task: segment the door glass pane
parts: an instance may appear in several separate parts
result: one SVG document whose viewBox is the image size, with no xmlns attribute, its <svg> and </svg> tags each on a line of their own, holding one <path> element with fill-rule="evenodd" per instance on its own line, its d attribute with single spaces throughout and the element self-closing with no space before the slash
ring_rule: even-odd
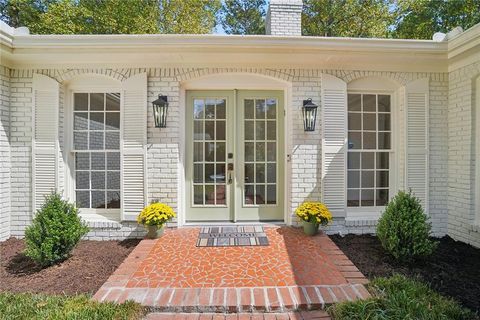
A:
<svg viewBox="0 0 480 320">
<path fill-rule="evenodd" d="M 245 140 L 254 140 L 255 135 L 254 134 L 254 126 L 255 122 L 253 121 L 245 121 L 245 125 L 244 129 L 245 133 L 244 131 Z"/>
<path fill-rule="evenodd" d="M 274 163 L 268 163 L 267 166 L 267 182 L 270 183 L 275 183 L 276 181 L 276 164 Z"/>
<path fill-rule="evenodd" d="M 276 185 L 268 185 L 267 188 L 267 204 L 276 204 Z"/>
<path fill-rule="evenodd" d="M 260 204 L 264 204 L 266 203 L 265 194 L 265 185 L 263 184 L 256 184 L 255 189 L 255 204 L 259 205 Z"/>
<path fill-rule="evenodd" d="M 254 119 L 254 112 L 255 114 L 254 107 L 254 100 L 252 99 L 245 99 L 244 102 L 244 118 L 247 119 Z"/>
<path fill-rule="evenodd" d="M 245 169 L 244 175 L 244 179 L 245 183 L 252 183 L 255 181 L 254 178 L 254 164 L 248 163 L 244 165 L 244 171 Z"/>
<path fill-rule="evenodd" d="M 192 201 L 194 205 L 205 205 L 209 206 L 222 205 L 226 204 L 226 149 L 227 145 L 226 140 L 227 125 L 226 118 L 227 110 L 226 99 L 220 98 L 209 98 L 207 99 L 194 99 L 193 127 L 193 164 L 193 181 L 192 185 L 193 197 Z"/>
<path fill-rule="evenodd" d="M 256 119 L 265 119 L 266 117 L 266 104 L 264 99 L 256 99 L 255 102 L 256 109 L 256 113 L 255 115 Z"/>
<path fill-rule="evenodd" d="M 270 119 L 276 119 L 276 99 L 268 99 L 266 100 L 267 114 L 267 118 Z"/>
<path fill-rule="evenodd" d="M 270 140 L 276 140 L 276 121 L 267 121 L 267 139 Z"/>
</svg>

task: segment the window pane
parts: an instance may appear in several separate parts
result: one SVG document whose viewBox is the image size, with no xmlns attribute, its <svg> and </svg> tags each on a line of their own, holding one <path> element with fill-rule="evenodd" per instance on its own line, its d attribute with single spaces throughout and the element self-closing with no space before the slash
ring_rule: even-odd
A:
<svg viewBox="0 0 480 320">
<path fill-rule="evenodd" d="M 195 99 L 194 102 L 194 119 L 204 119 L 204 110 L 205 106 L 204 104 L 204 100 L 200 99 Z"/>
<path fill-rule="evenodd" d="M 120 94 L 118 93 L 107 93 L 106 96 L 106 110 L 109 111 L 120 111 Z"/>
<path fill-rule="evenodd" d="M 252 185 L 245 185 L 245 191 L 244 200 L 246 205 L 251 205 L 255 203 L 254 198 L 255 198 L 254 193 L 254 186 Z"/>
<path fill-rule="evenodd" d="M 203 161 L 203 142 L 194 142 L 194 153 L 193 158 L 194 156 L 194 162 L 199 162 Z"/>
<path fill-rule="evenodd" d="M 276 164 L 274 163 L 271 163 L 267 164 L 267 182 L 270 183 L 275 183 L 276 181 Z"/>
<path fill-rule="evenodd" d="M 104 113 L 102 112 L 91 112 L 90 114 L 89 129 L 92 130 L 104 130 Z"/>
<path fill-rule="evenodd" d="M 377 171 L 376 174 L 376 187 L 379 188 L 388 188 L 389 186 L 389 172 L 387 171 Z"/>
<path fill-rule="evenodd" d="M 363 111 L 366 112 L 376 112 L 376 95 L 368 94 L 366 94 L 362 96 L 363 98 Z"/>
<path fill-rule="evenodd" d="M 360 153 L 358 152 L 349 152 L 348 155 L 348 169 L 359 169 L 360 167 Z"/>
<path fill-rule="evenodd" d="M 265 161 L 265 143 L 261 142 L 263 143 L 256 143 L 256 161 Z"/>
<path fill-rule="evenodd" d="M 120 172 L 116 171 L 108 171 L 107 174 L 107 189 L 113 190 L 118 189 L 119 191 L 120 187 Z"/>
<path fill-rule="evenodd" d="M 213 142 L 206 142 L 205 145 L 205 161 L 207 161 L 211 162 L 215 161 L 215 156 L 214 158 L 215 150 L 215 143 Z"/>
<path fill-rule="evenodd" d="M 255 204 L 265 204 L 265 185 L 260 184 L 256 184 L 255 189 L 256 193 L 255 194 Z"/>
<path fill-rule="evenodd" d="M 226 165 L 224 164 L 216 164 L 216 172 L 215 170 L 216 178 L 216 183 L 222 183 L 222 185 L 225 181 L 226 173 Z"/>
<path fill-rule="evenodd" d="M 203 127 L 204 125 L 204 121 L 200 121 L 196 120 L 195 122 L 194 120 L 194 140 L 203 140 L 204 138 L 204 131 Z"/>
<path fill-rule="evenodd" d="M 100 150 L 104 149 L 104 132 L 90 132 L 89 141 L 89 149 L 92 150 Z"/>
<path fill-rule="evenodd" d="M 251 99 L 245 99 L 244 102 L 244 106 L 245 108 L 244 113 L 245 119 L 253 119 L 254 117 L 254 101 Z"/>
<path fill-rule="evenodd" d="M 381 131 L 389 131 L 391 130 L 390 119 L 390 114 L 385 114 L 379 113 L 378 116 L 378 130 Z"/>
<path fill-rule="evenodd" d="M 217 99 L 216 102 L 216 119 L 225 119 L 226 117 L 226 100 L 224 99 Z"/>
<path fill-rule="evenodd" d="M 89 154 L 87 153 L 76 153 L 75 156 L 75 166 L 76 170 L 89 170 L 90 168 L 90 161 Z"/>
<path fill-rule="evenodd" d="M 245 172 L 244 173 L 244 182 L 247 183 L 254 183 L 254 164 L 245 164 L 244 167 Z"/>
<path fill-rule="evenodd" d="M 91 93 L 90 96 L 90 110 L 93 111 L 104 111 L 105 107 L 104 106 L 104 94 L 102 93 Z"/>
<path fill-rule="evenodd" d="M 255 133 L 257 141 L 258 140 L 265 140 L 265 122 L 263 121 L 256 121 L 256 129 Z"/>
<path fill-rule="evenodd" d="M 370 190 L 361 190 L 361 206 L 374 206 L 374 190 L 372 189 Z"/>
<path fill-rule="evenodd" d="M 205 118 L 208 119 L 215 119 L 215 106 L 216 100 L 212 99 L 207 99 L 205 105 Z"/>
<path fill-rule="evenodd" d="M 244 155 L 245 161 L 254 161 L 254 143 L 247 142 L 246 144 L 245 142 Z"/>
<path fill-rule="evenodd" d="M 362 169 L 374 169 L 375 167 L 374 160 L 375 162 L 375 153 L 373 152 L 363 152 L 361 153 L 362 163 Z"/>
<path fill-rule="evenodd" d="M 92 169 L 95 170 L 105 170 L 105 153 L 101 152 L 95 152 L 91 153 L 91 161 Z"/>
<path fill-rule="evenodd" d="M 203 168 L 203 164 L 194 164 L 194 183 L 200 183 L 204 182 L 203 177 L 204 179 Z"/>
<path fill-rule="evenodd" d="M 270 119 L 275 119 L 276 117 L 276 99 L 268 99 L 266 100 L 267 106 L 267 118 Z"/>
<path fill-rule="evenodd" d="M 216 139 L 219 140 L 226 140 L 226 122 L 224 121 L 216 121 Z"/>
<path fill-rule="evenodd" d="M 74 132 L 74 148 L 77 150 L 87 150 L 88 148 L 88 133 L 86 132 Z"/>
<path fill-rule="evenodd" d="M 107 113 L 106 114 L 106 130 L 119 130 L 120 128 L 120 113 L 116 112 L 109 112 Z"/>
<path fill-rule="evenodd" d="M 276 161 L 276 143 L 274 142 L 268 142 L 267 145 L 267 161 Z"/>
<path fill-rule="evenodd" d="M 76 189 L 90 189 L 90 175 L 89 171 L 76 171 Z"/>
<path fill-rule="evenodd" d="M 348 148 L 351 149 L 361 149 L 362 145 L 362 137 L 360 132 L 349 132 L 348 135 Z"/>
<path fill-rule="evenodd" d="M 88 191 L 76 191 L 76 204 L 78 208 L 90 208 L 90 192 Z"/>
<path fill-rule="evenodd" d="M 255 136 L 254 135 L 254 126 L 255 122 L 253 121 L 245 121 L 245 125 L 244 129 L 245 133 L 245 140 L 254 140 Z"/>
<path fill-rule="evenodd" d="M 274 185 L 268 185 L 267 188 L 267 204 L 276 204 L 276 186 Z"/>
<path fill-rule="evenodd" d="M 377 155 L 376 168 L 379 169 L 389 169 L 389 153 L 385 152 L 378 152 Z"/>
<path fill-rule="evenodd" d="M 348 184 L 348 188 L 359 188 L 360 186 L 360 171 L 348 171 L 348 179 L 347 177 Z"/>
<path fill-rule="evenodd" d="M 92 189 L 105 189 L 105 172 L 103 171 L 92 171 L 91 179 L 91 183 Z"/>
<path fill-rule="evenodd" d="M 363 135 L 363 149 L 376 149 L 376 133 L 374 132 L 364 132 Z"/>
<path fill-rule="evenodd" d="M 352 207 L 358 207 L 359 205 L 359 197 L 360 191 L 358 190 L 348 190 L 347 193 L 347 206 Z"/>
<path fill-rule="evenodd" d="M 387 205 L 389 196 L 389 192 L 388 189 L 380 189 L 376 191 L 376 205 L 379 206 L 383 206 Z"/>
<path fill-rule="evenodd" d="M 359 113 L 349 113 L 348 116 L 348 129 L 351 130 L 361 130 L 362 126 L 361 125 L 361 114 Z"/>
<path fill-rule="evenodd" d="M 205 188 L 205 204 L 208 205 L 214 205 L 216 196 L 215 193 L 215 189 L 214 185 L 206 185 Z"/>
<path fill-rule="evenodd" d="M 222 162 L 226 160 L 226 154 L 225 143 L 223 142 L 217 142 L 216 145 L 216 161 Z"/>
<path fill-rule="evenodd" d="M 210 183 L 215 182 L 215 175 L 214 168 L 214 164 L 205 164 L 205 170 L 204 181 L 208 183 Z"/>
<path fill-rule="evenodd" d="M 120 191 L 108 191 L 107 194 L 107 208 L 112 209 L 116 208 L 120 208 Z"/>
<path fill-rule="evenodd" d="M 105 148 L 111 150 L 120 149 L 120 133 L 118 132 L 106 132 L 106 143 Z"/>
<path fill-rule="evenodd" d="M 267 121 L 267 139 L 270 140 L 276 140 L 276 122 L 274 121 Z"/>
<path fill-rule="evenodd" d="M 105 198 L 105 191 L 96 191 L 96 190 L 91 192 L 92 202 L 92 208 L 94 208 L 101 209 L 106 207 Z"/>
<path fill-rule="evenodd" d="M 378 135 L 379 140 L 378 143 L 378 149 L 390 149 L 391 147 L 390 140 L 391 134 L 387 132 L 380 132 Z"/>
<path fill-rule="evenodd" d="M 77 111 L 87 111 L 88 109 L 88 93 L 75 93 L 74 96 L 74 110 Z"/>
<path fill-rule="evenodd" d="M 378 95 L 378 111 L 381 112 L 389 112 L 391 111 L 390 104 L 390 95 Z"/>
<path fill-rule="evenodd" d="M 203 186 L 201 185 L 195 185 L 194 188 L 194 196 L 193 194 L 194 200 L 193 198 L 194 204 L 203 204 L 204 199 Z"/>
<path fill-rule="evenodd" d="M 263 99 L 257 99 L 255 100 L 256 112 L 255 110 L 256 119 L 265 119 L 266 117 L 266 109 L 265 100 Z"/>
<path fill-rule="evenodd" d="M 258 183 L 265 183 L 265 166 L 263 163 L 259 164 L 257 162 L 256 167 L 256 178 L 255 182 Z"/>
<path fill-rule="evenodd" d="M 107 154 L 107 169 L 110 170 L 120 170 L 120 153 L 116 152 L 110 152 L 108 153 Z"/>
<path fill-rule="evenodd" d="M 376 114 L 372 113 L 364 113 L 363 116 L 363 130 L 372 131 L 378 130 L 376 128 Z"/>
<path fill-rule="evenodd" d="M 348 94 L 348 111 L 361 111 L 361 95 L 359 94 Z"/>
<path fill-rule="evenodd" d="M 205 130 L 204 139 L 207 140 L 214 140 L 215 138 L 215 121 L 205 121 Z"/>
<path fill-rule="evenodd" d="M 88 130 L 88 113 L 84 112 L 75 112 L 74 115 L 74 130 Z"/>
<path fill-rule="evenodd" d="M 362 171 L 361 178 L 361 187 L 364 188 L 374 188 L 374 171 Z"/>
</svg>

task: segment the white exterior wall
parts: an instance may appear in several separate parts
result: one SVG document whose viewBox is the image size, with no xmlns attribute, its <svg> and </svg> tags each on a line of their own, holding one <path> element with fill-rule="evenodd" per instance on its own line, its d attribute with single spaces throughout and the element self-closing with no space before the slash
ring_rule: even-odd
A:
<svg viewBox="0 0 480 320">
<path fill-rule="evenodd" d="M 10 236 L 10 107 L 10 69 L 0 65 L 0 242 Z"/>
<path fill-rule="evenodd" d="M 447 74 L 406 73 L 388 72 L 317 70 L 281 70 L 240 68 L 218 69 L 157 69 L 129 69 L 115 70 L 109 69 L 83 70 L 12 70 L 11 75 L 12 92 L 11 105 L 12 146 L 11 205 L 12 236 L 23 236 L 24 228 L 30 223 L 32 215 L 31 202 L 31 135 L 32 77 L 34 72 L 41 73 L 54 78 L 61 83 L 83 73 L 100 73 L 122 80 L 141 72 L 148 72 L 147 173 L 148 201 L 157 200 L 165 202 L 178 209 L 182 191 L 181 138 L 184 128 L 180 127 L 181 119 L 185 114 L 180 100 L 181 94 L 181 81 L 192 79 L 209 74 L 232 72 L 242 72 L 258 74 L 276 78 L 291 83 L 291 101 L 286 101 L 289 117 L 289 149 L 286 153 L 292 156 L 290 166 L 291 170 L 286 183 L 291 193 L 286 205 L 292 216 L 292 223 L 296 225 L 296 219 L 293 215 L 294 209 L 304 200 L 321 200 L 321 128 L 320 109 L 317 116 L 317 124 L 315 132 L 304 133 L 301 108 L 303 99 L 312 98 L 315 103 L 321 105 L 321 81 L 322 73 L 328 73 L 338 77 L 347 82 L 364 77 L 373 76 L 388 78 L 402 85 L 419 78 L 430 77 L 430 109 L 429 113 L 430 125 L 430 214 L 436 235 L 445 235 L 447 228 L 447 189 L 446 185 L 447 159 Z M 91 224 L 92 230 L 87 237 L 93 239 L 119 239 L 142 236 L 144 230 L 133 223 L 96 222 Z M 338 218 L 328 230 L 332 233 L 374 233 L 376 222 L 368 220 L 345 221 Z M 167 128 L 160 129 L 154 128 L 151 103 L 160 94 L 168 95 L 169 107 Z M 63 90 L 60 94 L 60 118 L 59 125 L 61 149 L 63 150 Z M 63 169 L 61 169 L 59 181 L 63 188 Z M 404 164 L 400 163 L 397 169 L 404 172 Z"/>
<path fill-rule="evenodd" d="M 475 154 L 475 116 L 479 116 L 474 109 L 475 79 L 480 76 L 480 61 L 449 72 L 449 96 L 448 119 L 449 124 L 448 133 L 448 209 L 449 213 L 448 220 L 448 233 L 453 238 L 480 247 L 480 227 L 476 226 L 475 217 L 479 204 L 475 204 L 475 167 L 476 163 Z"/>
</svg>

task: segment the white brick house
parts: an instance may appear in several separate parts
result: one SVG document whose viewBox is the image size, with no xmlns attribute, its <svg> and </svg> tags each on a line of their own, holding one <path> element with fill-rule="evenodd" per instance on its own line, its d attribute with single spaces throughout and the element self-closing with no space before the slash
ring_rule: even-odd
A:
<svg viewBox="0 0 480 320">
<path fill-rule="evenodd" d="M 385 204 L 398 190 L 411 188 L 422 201 L 430 217 L 436 235 L 447 235 L 480 247 L 480 164 L 475 161 L 480 152 L 480 135 L 476 129 L 480 124 L 480 24 L 462 33 L 458 29 L 435 41 L 301 37 L 301 0 L 272 0 L 267 19 L 267 36 L 177 35 L 118 35 L 50 36 L 30 35 L 2 24 L 0 32 L 0 149 L 0 240 L 22 236 L 45 195 L 55 189 L 80 206 L 82 215 L 92 227 L 89 237 L 96 239 L 111 239 L 142 236 L 143 232 L 133 220 L 145 203 L 157 200 L 173 205 L 179 216 L 172 226 L 189 224 L 272 221 L 295 225 L 294 209 L 304 200 L 323 200 L 336 217 L 329 233 L 371 233 Z M 169 104 L 166 128 L 155 128 L 152 103 L 160 95 L 167 96 Z M 302 105 L 308 98 L 318 105 L 315 131 L 305 131 Z"/>
</svg>

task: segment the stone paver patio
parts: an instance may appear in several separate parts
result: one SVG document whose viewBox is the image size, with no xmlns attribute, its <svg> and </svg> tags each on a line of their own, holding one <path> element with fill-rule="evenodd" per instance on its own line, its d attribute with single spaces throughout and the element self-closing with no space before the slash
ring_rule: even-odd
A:
<svg viewBox="0 0 480 320">
<path fill-rule="evenodd" d="M 98 300 L 122 302 L 126 300 L 134 300 L 157 311 L 168 312 L 283 312 L 297 310 L 321 309 L 330 304 L 341 301 L 367 298 L 369 294 L 363 285 L 367 280 L 344 254 L 327 236 L 322 234 L 314 237 L 306 237 L 300 229 L 285 227 L 265 227 L 270 246 L 220 247 L 196 247 L 196 241 L 200 228 L 194 227 L 167 230 L 162 238 L 157 240 L 143 240 L 93 297 Z"/>
</svg>

